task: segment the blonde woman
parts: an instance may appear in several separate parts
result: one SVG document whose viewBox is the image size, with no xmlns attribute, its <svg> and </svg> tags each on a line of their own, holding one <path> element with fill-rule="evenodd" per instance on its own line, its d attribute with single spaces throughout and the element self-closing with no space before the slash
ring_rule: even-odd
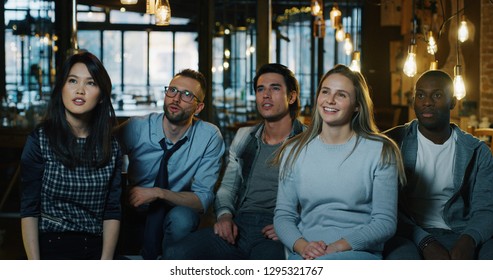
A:
<svg viewBox="0 0 493 280">
<path fill-rule="evenodd" d="M 373 118 L 373 107 L 366 81 L 360 73 L 351 71 L 347 66 L 337 65 L 322 77 L 317 92 L 317 102 L 313 111 L 312 122 L 307 130 L 284 144 L 274 162 L 280 164 L 279 188 L 274 220 L 275 229 L 280 239 L 290 251 L 289 259 L 380 259 L 385 241 L 392 237 L 396 229 L 398 184 L 405 182 L 402 160 L 398 148 L 392 140 L 379 133 Z"/>
</svg>

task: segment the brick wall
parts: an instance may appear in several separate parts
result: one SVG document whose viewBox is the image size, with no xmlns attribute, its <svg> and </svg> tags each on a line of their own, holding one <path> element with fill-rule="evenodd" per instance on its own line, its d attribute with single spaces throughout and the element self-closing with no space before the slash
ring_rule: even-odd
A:
<svg viewBox="0 0 493 280">
<path fill-rule="evenodd" d="M 479 114 L 482 117 L 489 117 L 490 122 L 493 122 L 493 5 L 490 0 L 482 0 L 481 14 L 480 41 L 480 91 Z"/>
</svg>

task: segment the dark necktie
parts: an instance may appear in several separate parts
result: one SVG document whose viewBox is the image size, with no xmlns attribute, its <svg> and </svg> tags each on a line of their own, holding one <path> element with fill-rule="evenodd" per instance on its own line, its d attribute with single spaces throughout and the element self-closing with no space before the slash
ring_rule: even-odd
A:
<svg viewBox="0 0 493 280">
<path fill-rule="evenodd" d="M 158 199 L 150 204 L 145 225 L 142 255 L 144 259 L 156 259 L 161 254 L 163 233 L 164 231 L 164 224 L 163 224 L 166 213 L 170 206 L 163 201 Z M 164 138 L 159 142 L 164 152 L 161 161 L 159 170 L 155 180 L 154 187 L 164 188 L 168 188 L 169 183 L 168 180 L 168 170 L 167 165 L 169 160 L 173 153 L 177 150 L 189 139 L 185 137 L 172 146 L 170 150 L 167 149 L 166 143 Z"/>
</svg>

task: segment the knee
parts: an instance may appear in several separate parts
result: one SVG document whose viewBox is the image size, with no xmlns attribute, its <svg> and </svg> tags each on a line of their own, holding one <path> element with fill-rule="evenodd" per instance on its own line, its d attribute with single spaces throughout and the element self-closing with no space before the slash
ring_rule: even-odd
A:
<svg viewBox="0 0 493 280">
<path fill-rule="evenodd" d="M 485 242 L 479 247 L 478 255 L 478 259 L 481 260 L 493 260 L 493 239 L 490 239 Z"/>
<path fill-rule="evenodd" d="M 166 217 L 165 224 L 170 225 L 180 230 L 185 231 L 191 232 L 195 230 L 199 223 L 200 218 L 198 213 L 191 208 L 182 206 L 177 206 L 171 209 Z"/>
<path fill-rule="evenodd" d="M 170 210 L 170 211 L 166 217 L 165 224 L 167 229 L 176 232 L 185 233 L 189 233 L 195 230 L 198 226 L 200 218 L 197 212 L 192 209 L 188 207 L 181 206 L 177 206 Z"/>
<path fill-rule="evenodd" d="M 406 238 L 398 236 L 395 236 L 386 242 L 383 253 L 383 258 L 390 260 L 417 260 L 421 259 L 421 256 L 419 250 L 414 243 L 410 240 Z"/>
</svg>

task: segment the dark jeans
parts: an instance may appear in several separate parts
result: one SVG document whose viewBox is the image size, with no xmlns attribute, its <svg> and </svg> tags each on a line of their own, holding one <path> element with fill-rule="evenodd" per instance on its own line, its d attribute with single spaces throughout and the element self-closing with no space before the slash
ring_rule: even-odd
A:
<svg viewBox="0 0 493 280">
<path fill-rule="evenodd" d="M 420 251 L 413 241 L 405 237 L 397 235 L 392 238 L 386 243 L 384 253 L 384 258 L 391 260 L 421 260 L 422 258 Z M 436 238 L 443 246 L 449 250 L 451 250 L 460 236 L 460 233 L 456 233 L 450 230 L 440 229 L 424 229 Z M 489 260 L 493 259 L 493 239 L 490 239 L 476 248 L 476 259 L 483 260 Z"/>
<path fill-rule="evenodd" d="M 186 259 L 205 260 L 216 260 L 220 259 L 227 260 L 252 259 L 285 259 L 284 246 L 280 241 L 274 241 L 263 236 L 261 230 L 267 225 L 272 224 L 273 220 L 273 216 L 268 214 L 248 213 L 240 213 L 233 219 L 238 227 L 238 237 L 235 244 L 233 245 L 224 240 L 213 232 L 213 228 L 207 228 L 199 230 L 189 235 L 178 242 L 166 248 L 163 255 L 163 259 L 169 259 L 182 260 Z"/>
<path fill-rule="evenodd" d="M 148 213 L 145 207 L 137 209 L 128 207 L 123 208 L 124 212 L 121 227 L 121 233 L 119 237 L 119 245 L 117 251 L 117 258 L 125 258 L 124 255 L 142 255 L 143 259 L 153 259 L 160 258 L 162 248 L 167 246 L 176 242 L 190 233 L 196 230 L 200 221 L 200 216 L 196 211 L 188 207 L 180 206 L 176 206 L 168 210 L 163 220 L 159 222 L 154 226 L 162 227 L 163 235 L 157 240 L 151 236 L 145 236 L 145 227 Z M 144 248 L 154 250 L 152 258 L 147 256 Z"/>
<path fill-rule="evenodd" d="M 62 232 L 60 233 L 40 233 L 39 239 L 40 253 L 41 259 L 48 260 L 96 260 L 101 259 L 102 249 L 102 236 L 97 236 L 85 233 L 69 232 Z"/>
</svg>

